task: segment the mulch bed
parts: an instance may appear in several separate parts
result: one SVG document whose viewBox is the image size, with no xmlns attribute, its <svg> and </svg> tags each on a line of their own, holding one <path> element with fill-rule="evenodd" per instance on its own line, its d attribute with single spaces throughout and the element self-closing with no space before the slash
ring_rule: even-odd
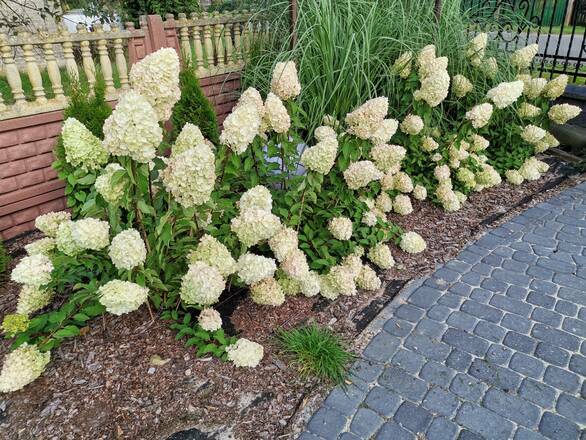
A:
<svg viewBox="0 0 586 440">
<path fill-rule="evenodd" d="M 265 358 L 257 369 L 239 369 L 211 358 L 196 359 L 193 350 L 184 347 L 162 321 L 152 321 L 145 307 L 135 313 L 121 317 L 110 315 L 94 321 L 86 335 L 64 344 L 52 353 L 52 361 L 44 375 L 21 391 L 0 397 L 0 437 L 14 439 L 163 439 L 178 431 L 189 430 L 172 436 L 172 440 L 219 438 L 254 439 L 293 439 L 315 407 L 320 403 L 330 386 L 301 378 L 274 345 L 273 332 L 280 327 L 289 328 L 309 320 L 328 325 L 344 337 L 352 349 L 358 352 L 370 336 L 363 328 L 408 280 L 431 272 L 437 264 L 448 260 L 484 230 L 506 220 L 526 208 L 586 179 L 585 174 L 562 179 L 560 169 L 554 170 L 538 181 L 515 187 L 507 184 L 472 196 L 461 211 L 449 214 L 426 202 L 414 202 L 414 213 L 406 217 L 391 215 L 391 220 L 410 230 L 420 233 L 427 240 L 428 248 L 423 255 L 411 256 L 395 248 L 394 255 L 399 265 L 385 274 L 385 283 L 379 292 L 341 298 L 333 303 L 319 298 L 291 297 L 281 308 L 260 307 L 246 298 L 238 304 L 231 317 L 232 323 L 241 334 L 265 345 Z M 0 316 L 14 309 L 18 287 L 7 281 L 0 289 Z M 34 233 L 9 244 L 9 252 L 22 256 L 22 246 L 40 236 Z M 7 351 L 8 342 L 0 344 L 0 360 Z"/>
</svg>

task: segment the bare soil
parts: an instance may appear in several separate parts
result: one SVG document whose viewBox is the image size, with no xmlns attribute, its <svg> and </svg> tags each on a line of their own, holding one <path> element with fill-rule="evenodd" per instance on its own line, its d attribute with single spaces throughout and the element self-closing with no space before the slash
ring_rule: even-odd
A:
<svg viewBox="0 0 586 440">
<path fill-rule="evenodd" d="M 193 350 L 184 347 L 161 320 L 152 321 L 145 307 L 135 313 L 121 317 L 109 315 L 92 323 L 87 334 L 63 345 L 52 353 L 52 361 L 42 377 L 19 392 L 0 396 L 0 439 L 164 439 L 175 433 L 171 439 L 293 439 L 313 410 L 322 400 L 331 385 L 300 379 L 285 357 L 278 352 L 272 334 L 279 326 L 288 328 L 309 320 L 330 326 L 347 340 L 350 348 L 358 353 L 369 337 L 367 324 L 407 280 L 427 274 L 438 264 L 451 258 L 486 229 L 506 220 L 522 210 L 586 179 L 584 174 L 563 179 L 559 170 L 555 169 L 540 180 L 516 187 L 506 184 L 471 196 L 464 208 L 456 213 L 447 213 L 427 202 L 414 202 L 414 213 L 406 217 L 391 215 L 391 220 L 422 235 L 429 245 L 423 255 L 412 256 L 394 249 L 398 266 L 385 274 L 385 282 L 379 292 L 341 298 L 334 302 L 314 298 L 292 297 L 280 308 L 261 307 L 246 299 L 240 302 L 232 315 L 232 323 L 240 334 L 265 345 L 265 358 L 257 369 L 240 369 L 212 358 L 196 359 Z M 18 292 L 17 285 L 6 281 L 0 288 L 0 317 L 14 309 Z M 40 236 L 37 232 L 8 244 L 9 252 L 22 257 L 22 246 Z M 8 340 L 0 344 L 0 360 L 7 351 Z"/>
</svg>

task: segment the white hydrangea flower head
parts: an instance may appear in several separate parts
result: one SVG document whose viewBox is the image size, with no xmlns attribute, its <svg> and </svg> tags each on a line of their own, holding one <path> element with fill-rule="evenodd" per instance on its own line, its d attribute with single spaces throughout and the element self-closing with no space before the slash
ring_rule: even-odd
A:
<svg viewBox="0 0 586 440">
<path fill-rule="evenodd" d="M 536 154 L 541 153 L 551 148 L 559 146 L 559 142 L 551 133 L 547 132 L 546 133 L 542 140 L 535 144 L 534 149 Z"/>
<path fill-rule="evenodd" d="M 468 45 L 466 52 L 467 57 L 469 58 L 472 65 L 478 67 L 480 66 L 485 55 L 485 50 L 487 46 L 488 40 L 488 35 L 485 33 L 478 33 L 475 37 L 471 39 Z"/>
<path fill-rule="evenodd" d="M 235 344 L 229 345 L 226 349 L 228 359 L 237 367 L 249 367 L 253 368 L 258 366 L 264 355 L 264 350 L 262 345 L 241 337 Z"/>
<path fill-rule="evenodd" d="M 456 97 L 461 98 L 465 96 L 473 90 L 473 85 L 464 75 L 456 74 L 452 79 L 452 89 L 451 87 L 452 92 Z"/>
<path fill-rule="evenodd" d="M 394 198 L 393 204 L 393 208 L 394 212 L 400 215 L 410 215 L 413 211 L 411 200 L 408 195 L 400 194 Z"/>
<path fill-rule="evenodd" d="M 265 278 L 272 278 L 277 268 L 274 259 L 250 253 L 244 253 L 238 260 L 237 266 L 238 268 L 238 275 L 241 281 L 248 285 L 253 284 Z"/>
<path fill-rule="evenodd" d="M 482 136 L 477 134 L 472 135 L 471 145 L 468 151 L 474 152 L 478 152 L 486 150 L 489 146 L 490 144 L 489 140 Z"/>
<path fill-rule="evenodd" d="M 289 61 L 287 62 L 281 62 L 277 63 L 273 71 L 271 83 L 271 92 L 278 96 L 278 97 L 284 101 L 295 99 L 301 93 L 301 85 L 299 81 L 296 66 L 294 61 Z"/>
<path fill-rule="evenodd" d="M 460 201 L 457 196 L 452 189 L 451 182 L 448 184 L 441 184 L 437 187 L 435 192 L 436 196 L 439 200 L 442 206 L 446 211 L 451 212 L 458 211 L 461 207 Z"/>
<path fill-rule="evenodd" d="M 200 311 L 198 318 L 198 323 L 201 328 L 206 331 L 214 331 L 219 330 L 222 326 L 222 320 L 219 312 L 212 308 L 207 307 Z"/>
<path fill-rule="evenodd" d="M 238 104 L 226 118 L 223 123 L 223 130 L 220 136 L 220 142 L 226 145 L 234 152 L 239 155 L 245 152 L 248 147 L 259 133 L 262 119 L 254 102 L 250 100 Z"/>
<path fill-rule="evenodd" d="M 465 187 L 471 189 L 476 186 L 476 177 L 473 171 L 467 168 L 463 167 L 458 169 L 456 174 L 457 180 L 461 182 Z"/>
<path fill-rule="evenodd" d="M 438 181 L 438 182 L 442 183 L 440 182 L 450 179 L 451 173 L 449 166 L 445 165 L 437 165 L 434 170 L 434 175 Z"/>
<path fill-rule="evenodd" d="M 158 121 L 157 115 L 147 100 L 135 91 L 129 90 L 122 95 L 114 111 L 106 120 L 103 128 L 105 136 L 103 142 L 103 146 L 110 154 L 118 156 L 129 156 L 137 162 L 146 163 L 152 160 L 156 155 L 156 150 L 163 138 L 163 133 Z"/>
<path fill-rule="evenodd" d="M 324 275 L 319 275 L 319 280 L 320 286 L 319 291 L 321 295 L 325 298 L 330 300 L 334 300 L 338 298 L 340 294 L 337 290 L 335 290 L 329 278 L 329 273 Z"/>
<path fill-rule="evenodd" d="M 56 248 L 56 239 L 49 237 L 44 238 L 40 239 L 34 241 L 29 244 L 25 245 L 26 254 L 31 255 L 39 254 L 50 255 L 52 251 Z"/>
<path fill-rule="evenodd" d="M 427 246 L 425 240 L 417 233 L 411 231 L 403 234 L 399 245 L 402 250 L 410 254 L 415 254 L 423 252 Z"/>
<path fill-rule="evenodd" d="M 319 142 L 323 141 L 327 139 L 336 139 L 337 141 L 337 133 L 332 127 L 324 125 L 324 126 L 317 127 L 314 132 L 314 136 L 317 141 Z"/>
<path fill-rule="evenodd" d="M 357 255 L 353 254 L 349 254 L 343 258 L 341 265 L 344 266 L 350 270 L 354 278 L 358 276 L 362 267 L 362 262 L 361 258 Z"/>
<path fill-rule="evenodd" d="M 202 144 L 206 144 L 206 140 L 203 135 L 199 127 L 189 122 L 186 122 L 181 131 L 177 137 L 173 146 L 172 145 L 171 154 L 172 157 L 180 154 L 192 148 L 197 148 Z"/>
<path fill-rule="evenodd" d="M 563 94 L 568 83 L 568 75 L 562 74 L 548 82 L 543 89 L 542 93 L 545 97 L 551 99 L 549 100 L 554 100 L 558 98 Z"/>
<path fill-rule="evenodd" d="M 238 203 L 239 209 L 242 212 L 251 209 L 261 209 L 270 212 L 272 209 L 272 196 L 269 189 L 261 185 L 257 185 L 243 193 Z"/>
<path fill-rule="evenodd" d="M 403 133 L 411 135 L 415 135 L 419 134 L 424 127 L 423 119 L 419 115 L 408 114 L 400 124 L 400 128 Z"/>
<path fill-rule="evenodd" d="M 367 258 L 375 265 L 382 269 L 390 269 L 395 265 L 395 261 L 393 257 L 390 249 L 388 245 L 384 243 L 378 243 L 378 244 L 370 248 L 367 254 Z"/>
<path fill-rule="evenodd" d="M 420 88 L 413 93 L 414 98 L 416 101 L 423 100 L 431 107 L 435 107 L 441 103 L 447 96 L 449 92 L 450 80 L 450 76 L 446 70 L 435 70 L 434 72 L 426 76 L 421 82 Z"/>
<path fill-rule="evenodd" d="M 392 68 L 392 71 L 397 74 L 404 79 L 410 75 L 411 71 L 413 56 L 413 54 L 410 50 L 401 54 L 395 61 Z"/>
<path fill-rule="evenodd" d="M 348 127 L 347 132 L 364 140 L 369 140 L 381 126 L 388 112 L 388 98 L 384 97 L 378 97 L 367 101 L 350 113 L 347 114 L 345 120 Z"/>
<path fill-rule="evenodd" d="M 283 292 L 285 296 L 295 296 L 301 292 L 301 287 L 300 282 L 291 278 L 278 270 L 277 281 Z"/>
<path fill-rule="evenodd" d="M 538 160 L 535 158 L 533 158 L 534 161 L 537 168 L 540 173 L 544 173 L 548 171 L 549 169 L 549 165 L 545 162 Z"/>
<path fill-rule="evenodd" d="M 439 146 L 439 144 L 430 136 L 424 136 L 422 140 L 422 149 L 427 152 L 431 152 L 436 150 Z"/>
<path fill-rule="evenodd" d="M 512 170 L 506 170 L 505 173 L 506 180 L 510 183 L 514 185 L 519 185 L 523 183 L 524 179 L 524 178 L 518 170 L 510 169 Z"/>
<path fill-rule="evenodd" d="M 531 78 L 528 74 L 527 76 L 528 78 L 523 77 L 522 81 L 524 85 L 523 90 L 523 95 L 531 100 L 535 99 L 539 97 L 543 91 L 548 81 L 544 78 Z"/>
<path fill-rule="evenodd" d="M 331 289 L 339 295 L 352 296 L 357 293 L 355 281 L 355 275 L 352 267 L 342 265 L 338 265 L 332 267 L 327 275 L 328 283 Z"/>
<path fill-rule="evenodd" d="M 134 283 L 128 281 L 116 280 L 112 280 L 101 286 L 98 290 L 99 302 L 105 307 L 108 312 L 119 316 L 128 313 L 135 311 L 148 300 L 149 289 Z"/>
<path fill-rule="evenodd" d="M 343 173 L 345 181 L 349 188 L 355 190 L 366 186 L 373 181 L 381 179 L 383 175 L 383 173 L 377 169 L 373 162 L 364 160 L 365 161 L 352 162 Z"/>
<path fill-rule="evenodd" d="M 408 193 L 412 192 L 413 188 L 413 184 L 411 178 L 407 173 L 400 171 L 394 175 L 394 183 L 393 185 L 394 189 L 399 191 L 403 193 Z"/>
<path fill-rule="evenodd" d="M 412 194 L 415 199 L 421 201 L 426 199 L 427 197 L 427 190 L 424 186 L 417 184 L 414 188 Z"/>
<path fill-rule="evenodd" d="M 363 213 L 361 220 L 362 223 L 370 227 L 372 227 L 377 224 L 378 218 L 378 217 L 375 211 L 371 210 Z"/>
<path fill-rule="evenodd" d="M 242 93 L 238 101 L 237 105 L 242 106 L 246 106 L 252 104 L 257 110 L 259 116 L 262 120 L 265 115 L 265 107 L 261 96 L 259 91 L 253 87 L 249 87 Z"/>
<path fill-rule="evenodd" d="M 89 217 L 75 221 L 71 226 L 71 235 L 76 244 L 83 249 L 96 250 L 100 250 L 106 247 L 110 243 L 109 234 L 110 227 L 108 222 Z"/>
<path fill-rule="evenodd" d="M 524 87 L 524 83 L 518 79 L 517 81 L 507 82 L 503 82 L 488 91 L 486 97 L 490 99 L 497 108 L 501 109 L 513 104 L 522 95 Z"/>
<path fill-rule="evenodd" d="M 454 192 L 460 203 L 462 205 L 466 202 L 468 197 L 463 193 L 459 191 L 454 191 Z"/>
<path fill-rule="evenodd" d="M 187 256 L 189 263 L 194 263 L 198 261 L 204 262 L 210 266 L 215 267 L 221 274 L 225 278 L 236 271 L 236 262 L 227 247 L 219 241 L 206 233 L 200 240 L 195 250 L 191 251 Z"/>
<path fill-rule="evenodd" d="M 233 218 L 231 222 L 231 230 L 236 234 L 238 238 L 245 246 L 249 247 L 257 244 L 262 241 L 270 239 L 278 232 L 281 227 L 281 223 L 278 217 L 271 213 L 265 210 L 256 208 L 252 208 L 244 211 L 237 217 Z"/>
<path fill-rule="evenodd" d="M 512 66 L 520 70 L 527 69 L 530 67 L 533 60 L 536 55 L 537 55 L 539 48 L 538 44 L 532 44 L 516 50 L 510 57 L 510 61 Z"/>
<path fill-rule="evenodd" d="M 301 164 L 308 169 L 324 175 L 328 174 L 331 169 L 334 165 L 338 150 L 338 142 L 336 137 L 328 137 L 319 141 L 316 145 L 304 150 L 301 157 Z"/>
<path fill-rule="evenodd" d="M 106 202 L 113 205 L 117 205 L 123 197 L 126 185 L 124 180 L 120 180 L 115 185 L 112 180 L 115 173 L 125 169 L 117 163 L 112 163 L 107 165 L 99 176 L 95 180 L 94 186 L 99 194 L 103 197 Z"/>
<path fill-rule="evenodd" d="M 390 141 L 392 137 L 396 132 L 398 128 L 398 121 L 394 119 L 384 119 L 380 124 L 378 128 L 373 132 L 369 140 L 375 144 L 383 144 Z"/>
<path fill-rule="evenodd" d="M 384 191 L 390 191 L 394 189 L 394 176 L 395 172 L 391 172 L 395 170 L 396 169 L 394 167 L 391 171 L 387 171 L 380 180 L 381 185 L 381 189 Z"/>
<path fill-rule="evenodd" d="M 378 277 L 375 271 L 370 267 L 366 265 L 361 265 L 361 269 L 356 279 L 356 283 L 357 287 L 369 291 L 374 291 L 378 290 L 381 286 L 381 281 Z"/>
<path fill-rule="evenodd" d="M 528 125 L 523 128 L 521 133 L 521 137 L 527 142 L 531 144 L 535 144 L 542 140 L 546 136 L 546 131 L 538 126 L 532 125 Z"/>
<path fill-rule="evenodd" d="M 538 168 L 537 160 L 534 158 L 528 158 L 522 165 L 518 170 L 521 175 L 525 180 L 530 181 L 538 180 L 542 176 Z"/>
<path fill-rule="evenodd" d="M 406 154 L 406 150 L 403 146 L 386 144 L 378 144 L 373 147 L 370 152 L 370 156 L 379 170 L 385 173 L 389 172 L 390 170 L 400 166 L 400 164 Z"/>
<path fill-rule="evenodd" d="M 289 227 L 283 226 L 269 241 L 269 246 L 278 261 L 282 262 L 290 253 L 298 248 L 298 235 L 296 231 Z"/>
<path fill-rule="evenodd" d="M 51 289 L 46 289 L 31 285 L 23 285 L 20 291 L 15 312 L 21 314 L 28 316 L 37 311 L 47 306 L 53 297 L 54 293 Z"/>
<path fill-rule="evenodd" d="M 465 117 L 469 120 L 474 128 L 477 129 L 484 127 L 489 121 L 492 115 L 493 110 L 493 106 L 489 103 L 483 103 L 475 106 L 470 110 L 466 113 Z"/>
<path fill-rule="evenodd" d="M 501 183 L 502 180 L 499 173 L 492 166 L 487 163 L 481 163 L 482 170 L 476 173 L 475 177 L 477 184 L 481 185 L 482 187 L 487 188 L 495 186 Z"/>
<path fill-rule="evenodd" d="M 112 262 L 117 269 L 126 270 L 131 270 L 135 267 L 144 264 L 147 254 L 146 246 L 139 232 L 135 229 L 127 229 L 117 234 L 112 240 L 109 250 L 109 255 Z"/>
<path fill-rule="evenodd" d="M 83 124 L 73 117 L 69 117 L 64 123 L 61 132 L 66 161 L 74 167 L 78 167 L 86 171 L 92 171 L 98 169 L 108 161 L 109 155 L 102 145 L 101 140 L 92 134 Z"/>
<path fill-rule="evenodd" d="M 299 281 L 302 294 L 307 297 L 312 297 L 320 293 L 320 277 L 315 271 L 310 271 L 306 277 Z"/>
<path fill-rule="evenodd" d="M 289 130 L 291 123 L 290 117 L 285 106 L 279 97 L 271 92 L 268 93 L 264 106 L 265 110 L 265 118 L 267 122 L 267 126 L 273 131 L 280 134 L 285 133 Z"/>
<path fill-rule="evenodd" d="M 568 121 L 578 116 L 581 112 L 581 108 L 577 106 L 564 103 L 562 104 L 557 104 L 552 106 L 548 112 L 548 116 L 550 120 L 557 124 L 564 124 Z"/>
<path fill-rule="evenodd" d="M 379 194 L 375 200 L 375 207 L 384 213 L 387 213 L 392 211 L 393 207 L 393 203 L 391 197 L 384 191 Z"/>
<path fill-rule="evenodd" d="M 55 212 L 51 212 L 38 216 L 35 220 L 35 227 L 45 234 L 46 236 L 54 238 L 57 236 L 57 232 L 61 223 L 65 222 L 70 221 L 71 217 L 70 213 L 66 211 L 59 211 Z"/>
<path fill-rule="evenodd" d="M 43 353 L 39 351 L 36 345 L 30 345 L 25 342 L 17 348 L 6 355 L 0 374 L 0 393 L 6 393 L 13 392 L 21 389 L 41 376 L 50 360 L 50 352 L 48 351 Z"/>
<path fill-rule="evenodd" d="M 190 264 L 187 273 L 183 276 L 180 291 L 180 296 L 184 304 L 208 306 L 217 302 L 225 288 L 225 281 L 218 269 L 201 261 L 197 261 Z"/>
<path fill-rule="evenodd" d="M 279 283 L 273 277 L 269 277 L 253 283 L 250 288 L 250 292 L 252 301 L 258 304 L 263 305 L 277 306 L 282 305 L 285 301 L 285 295 Z"/>
<path fill-rule="evenodd" d="M 49 257 L 43 254 L 37 254 L 29 256 L 23 257 L 11 272 L 11 280 L 17 283 L 38 287 L 48 284 L 51 280 L 51 273 L 54 267 Z"/>
<path fill-rule="evenodd" d="M 296 249 L 291 251 L 287 256 L 282 262 L 280 267 L 283 272 L 290 277 L 298 281 L 304 278 L 309 272 L 309 266 L 307 262 L 307 259 L 303 251 Z"/>
<path fill-rule="evenodd" d="M 528 119 L 534 118 L 538 116 L 541 112 L 540 108 L 528 103 L 524 102 L 518 108 L 518 114 L 521 118 Z"/>
<path fill-rule="evenodd" d="M 167 121 L 171 116 L 173 107 L 182 95 L 179 86 L 179 75 L 180 67 L 179 58 L 174 48 L 162 48 L 153 53 L 149 54 L 140 61 L 132 65 L 129 75 L 131 85 L 134 90 L 146 98 L 155 111 L 159 121 Z"/>
<path fill-rule="evenodd" d="M 421 69 L 430 64 L 436 59 L 436 45 L 431 44 L 422 48 L 418 54 L 416 62 L 418 69 L 422 70 Z"/>
<path fill-rule="evenodd" d="M 74 240 L 72 233 L 73 226 L 74 222 L 70 220 L 61 223 L 58 228 L 58 231 L 56 237 L 56 241 L 57 249 L 67 255 L 72 256 L 76 255 L 84 249 Z"/>
<path fill-rule="evenodd" d="M 486 76 L 492 79 L 494 79 L 496 76 L 498 72 L 498 65 L 497 61 L 495 57 L 490 57 L 484 59 L 481 64 L 480 69 Z"/>
<path fill-rule="evenodd" d="M 349 218 L 341 216 L 343 217 L 335 217 L 330 219 L 328 223 L 328 229 L 331 234 L 335 238 L 339 240 L 345 241 L 350 239 L 352 235 L 352 222 Z"/>
</svg>

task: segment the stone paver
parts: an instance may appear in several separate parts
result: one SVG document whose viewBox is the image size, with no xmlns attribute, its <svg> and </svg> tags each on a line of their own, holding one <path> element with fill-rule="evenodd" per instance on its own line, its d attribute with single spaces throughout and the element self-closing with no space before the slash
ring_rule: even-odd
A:
<svg viewBox="0 0 586 440">
<path fill-rule="evenodd" d="M 471 439 L 520 439 L 586 440 L 586 182 L 528 210 L 507 223 L 490 231 L 429 277 L 412 282 L 381 314 L 373 327 L 380 328 L 352 369 L 351 385 L 333 390 L 321 408 L 313 415 L 300 439 L 425 439 L 432 440 Z"/>
</svg>

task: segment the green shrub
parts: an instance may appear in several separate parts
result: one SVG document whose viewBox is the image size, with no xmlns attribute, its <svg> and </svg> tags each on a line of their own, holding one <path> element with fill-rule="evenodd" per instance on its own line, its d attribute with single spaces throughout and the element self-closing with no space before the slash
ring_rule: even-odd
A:
<svg viewBox="0 0 586 440">
<path fill-rule="evenodd" d="M 164 18 L 166 14 L 173 14 L 184 13 L 188 14 L 192 12 L 197 12 L 201 11 L 201 8 L 199 0 L 122 0 L 122 10 L 126 20 L 137 22 L 140 15 L 157 14 Z"/>
<path fill-rule="evenodd" d="M 214 144 L 219 144 L 219 138 L 218 125 L 216 115 L 212 106 L 200 87 L 198 79 L 193 66 L 185 66 L 180 73 L 180 80 L 181 98 L 174 107 L 171 119 L 173 126 L 172 139 L 175 139 L 185 124 L 189 122 L 199 127 L 203 135 Z"/>
<path fill-rule="evenodd" d="M 6 250 L 4 243 L 0 240 L 0 280 L 5 278 L 8 265 L 10 261 L 10 258 Z"/>
<path fill-rule="evenodd" d="M 343 384 L 346 377 L 349 363 L 355 356 L 347 351 L 340 338 L 329 329 L 312 324 L 287 331 L 282 330 L 278 332 L 277 337 L 284 352 L 292 357 L 292 361 L 298 368 L 301 375 L 306 378 L 311 377 L 316 377 L 321 380 L 328 380 L 338 384 Z"/>
</svg>

